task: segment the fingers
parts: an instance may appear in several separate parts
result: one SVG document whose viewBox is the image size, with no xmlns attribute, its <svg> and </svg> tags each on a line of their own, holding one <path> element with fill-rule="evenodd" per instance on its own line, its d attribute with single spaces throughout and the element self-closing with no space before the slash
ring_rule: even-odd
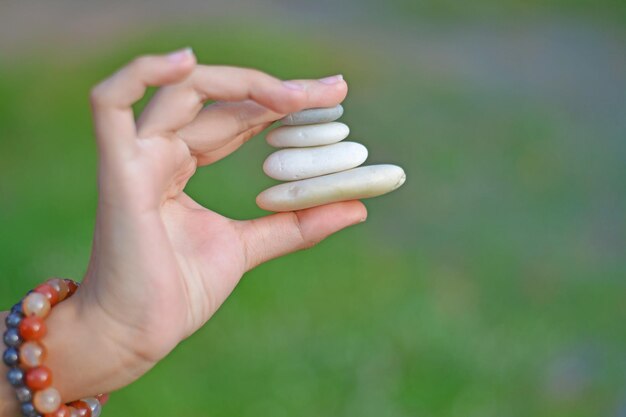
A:
<svg viewBox="0 0 626 417">
<path fill-rule="evenodd" d="M 189 48 L 168 55 L 154 56 L 144 56 L 137 58 L 110 77 L 94 87 L 91 93 L 91 97 L 96 134 L 101 151 L 107 153 L 114 150 L 123 151 L 131 149 L 134 144 L 136 133 L 133 111 L 131 106 L 143 96 L 148 86 L 159 86 L 179 82 L 188 76 L 192 71 L 195 65 L 195 57 Z"/>
<path fill-rule="evenodd" d="M 299 250 L 309 248 L 330 235 L 346 227 L 364 221 L 367 216 L 366 207 L 359 201 L 349 201 L 326 205 L 294 212 L 277 213 L 269 216 L 240 223 L 241 233 L 246 255 L 246 270 L 249 270 L 262 263 L 274 258 Z"/>
<path fill-rule="evenodd" d="M 259 126 L 268 126 L 270 121 L 278 119 L 282 116 L 250 100 L 240 102 L 219 102 L 211 104 L 201 111 L 193 121 L 178 131 L 177 136 L 183 139 L 193 154 L 197 156 L 211 152 L 231 143 L 233 139 L 251 130 L 258 131 Z"/>
<path fill-rule="evenodd" d="M 212 151 L 200 154 L 196 156 L 196 159 L 198 166 L 203 166 L 211 164 L 219 160 L 224 158 L 235 151 L 253 137 L 268 127 L 269 127 L 270 123 L 265 123 L 247 130 L 244 132 L 238 135 L 221 147 Z"/>
<path fill-rule="evenodd" d="M 192 136 L 201 131 L 206 131 L 207 123 L 213 123 L 217 117 L 211 113 L 217 110 L 222 116 L 229 115 L 226 119 L 220 122 L 220 126 L 211 125 L 212 130 L 219 131 L 222 125 L 227 127 L 223 136 L 229 137 L 242 132 L 242 128 L 250 128 L 252 122 L 247 122 L 246 114 L 250 112 L 251 102 L 262 108 L 265 112 L 253 111 L 255 115 L 262 114 L 264 118 L 256 123 L 263 123 L 279 119 L 282 115 L 309 107 L 329 107 L 340 103 L 347 95 L 347 85 L 341 77 L 330 80 L 301 80 L 283 81 L 257 70 L 233 67 L 199 65 L 185 82 L 178 85 L 162 88 L 155 96 L 142 115 L 140 121 L 140 134 L 148 136 L 158 132 L 166 132 L 178 130 L 193 121 L 203 102 L 209 100 L 245 103 L 224 108 L 209 106 L 199 116 L 183 133 Z M 206 138 L 205 143 L 212 143 L 212 138 Z"/>
</svg>

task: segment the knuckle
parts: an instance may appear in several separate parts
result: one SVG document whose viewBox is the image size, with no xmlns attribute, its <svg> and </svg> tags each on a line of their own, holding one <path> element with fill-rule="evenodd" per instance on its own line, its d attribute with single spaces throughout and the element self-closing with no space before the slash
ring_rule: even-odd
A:
<svg viewBox="0 0 626 417">
<path fill-rule="evenodd" d="M 94 86 L 90 91 L 89 96 L 90 101 L 93 107 L 97 107 L 103 104 L 105 100 L 106 92 L 107 89 L 106 85 L 106 81 L 103 81 Z"/>
<path fill-rule="evenodd" d="M 298 235 L 299 241 L 300 239 L 302 249 L 308 249 L 313 247 L 319 242 L 314 239 L 309 234 L 305 232 L 298 212 L 293 212 L 293 214 L 291 217 L 294 227 Z"/>
<path fill-rule="evenodd" d="M 150 61 L 152 57 L 148 55 L 141 55 L 132 59 L 127 67 L 133 70 L 138 70 L 146 66 Z"/>
<path fill-rule="evenodd" d="M 275 78 L 271 76 L 263 71 L 251 68 L 242 68 L 243 73 L 246 79 L 250 82 L 254 82 L 265 81 L 274 79 Z"/>
</svg>

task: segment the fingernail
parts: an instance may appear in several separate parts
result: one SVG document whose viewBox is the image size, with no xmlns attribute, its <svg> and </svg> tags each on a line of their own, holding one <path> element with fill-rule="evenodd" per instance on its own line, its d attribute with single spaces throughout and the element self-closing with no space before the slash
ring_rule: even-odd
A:
<svg viewBox="0 0 626 417">
<path fill-rule="evenodd" d="M 168 60 L 171 62 L 178 63 L 182 62 L 186 60 L 194 55 L 193 51 L 191 47 L 188 47 L 171 53 L 167 55 Z"/>
<path fill-rule="evenodd" d="M 291 81 L 283 81 L 282 84 L 287 88 L 291 90 L 302 91 L 305 89 L 303 85 L 299 83 Z"/>
<path fill-rule="evenodd" d="M 331 76 L 319 79 L 318 81 L 324 84 L 331 85 L 341 82 L 344 79 L 342 74 L 338 74 L 338 75 Z"/>
</svg>

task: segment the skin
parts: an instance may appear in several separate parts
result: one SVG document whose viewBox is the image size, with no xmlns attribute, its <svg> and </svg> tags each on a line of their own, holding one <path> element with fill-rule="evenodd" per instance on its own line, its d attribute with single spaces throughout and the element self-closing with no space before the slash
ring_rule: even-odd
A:
<svg viewBox="0 0 626 417">
<path fill-rule="evenodd" d="M 230 294 L 245 272 L 268 260 L 312 246 L 331 234 L 365 220 L 367 213 L 361 201 L 350 201 L 293 212 L 279 213 L 252 220 L 236 221 L 206 209 L 191 199 L 183 190 L 196 170 L 225 157 L 284 115 L 307 108 L 335 106 L 345 98 L 348 87 L 341 77 L 318 80 L 293 80 L 284 82 L 257 70 L 230 67 L 198 65 L 191 50 L 182 50 L 166 55 L 139 57 L 92 89 L 91 98 L 99 158 L 98 175 L 99 199 L 91 259 L 81 287 L 74 296 L 56 306 L 47 318 L 48 334 L 43 341 L 48 350 L 46 364 L 54 373 L 54 385 L 60 392 L 64 401 L 116 390 L 136 380 L 163 358 L 180 342 L 205 324 Z M 0 417 L 19 415 L 12 388 L 0 378 Z M 143 96 L 148 86 L 161 87 L 137 121 L 130 106 Z M 4 313 L 0 313 L 0 331 L 4 331 Z M 7 371 L 2 363 L 0 370 L 3 374 Z"/>
</svg>

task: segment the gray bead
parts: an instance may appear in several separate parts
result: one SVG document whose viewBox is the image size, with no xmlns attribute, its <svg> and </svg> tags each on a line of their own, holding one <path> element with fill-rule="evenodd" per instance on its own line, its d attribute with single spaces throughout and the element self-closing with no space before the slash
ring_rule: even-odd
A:
<svg viewBox="0 0 626 417">
<path fill-rule="evenodd" d="M 32 402 L 28 401 L 21 404 L 21 412 L 24 417 L 36 417 L 39 415 Z"/>
<path fill-rule="evenodd" d="M 24 384 L 24 371 L 18 367 L 13 367 L 8 370 L 6 377 L 8 381 L 12 386 L 16 387 L 23 386 Z"/>
<path fill-rule="evenodd" d="M 91 416 L 94 417 L 99 417 L 102 411 L 102 407 L 100 403 L 96 398 L 92 397 L 86 397 L 88 398 L 83 398 L 82 401 L 86 402 L 89 406 L 92 412 Z"/>
<path fill-rule="evenodd" d="M 9 328 L 5 331 L 3 339 L 5 344 L 9 347 L 15 347 L 19 346 L 22 342 L 22 339 L 17 328 Z"/>
<path fill-rule="evenodd" d="M 17 349 L 13 347 L 9 347 L 4 351 L 3 356 L 3 361 L 6 365 L 10 367 L 18 365 L 19 361 L 19 353 Z"/>
<path fill-rule="evenodd" d="M 11 311 L 11 313 L 16 313 L 22 315 L 23 315 L 22 301 L 19 302 L 12 306 Z"/>
<path fill-rule="evenodd" d="M 24 403 L 22 402 L 27 402 L 32 400 L 32 392 L 28 387 L 24 386 L 20 387 L 16 387 L 16 395 L 19 402 Z"/>
<path fill-rule="evenodd" d="M 338 105 L 334 107 L 324 108 L 316 108 L 306 109 L 299 112 L 291 113 L 284 117 L 281 121 L 283 125 L 303 125 L 323 123 L 331 122 L 340 118 L 344 111 L 342 105 Z"/>
<path fill-rule="evenodd" d="M 17 328 L 21 322 L 22 318 L 22 315 L 18 313 L 10 313 L 5 319 L 6 326 L 8 327 L 12 327 Z"/>
</svg>

